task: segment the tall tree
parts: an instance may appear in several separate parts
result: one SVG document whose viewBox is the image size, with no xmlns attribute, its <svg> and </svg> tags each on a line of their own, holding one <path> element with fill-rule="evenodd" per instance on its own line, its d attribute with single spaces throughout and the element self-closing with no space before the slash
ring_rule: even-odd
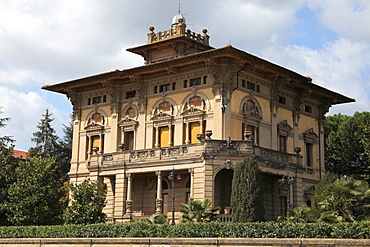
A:
<svg viewBox="0 0 370 247">
<path fill-rule="evenodd" d="M 58 145 L 56 146 L 57 150 L 57 160 L 60 162 L 59 169 L 62 174 L 66 174 L 69 172 L 70 168 L 70 164 L 72 153 L 72 148 L 73 128 L 73 121 L 71 118 L 71 121 L 66 125 L 63 124 L 63 131 L 64 135 L 62 139 L 59 139 Z"/>
<path fill-rule="evenodd" d="M 243 162 L 238 162 L 235 168 L 232 183 L 231 201 L 232 213 L 232 218 L 234 222 L 244 222 L 263 221 L 265 212 L 264 207 L 264 200 L 263 185 L 262 174 L 258 166 L 258 161 L 250 157 L 243 159 Z"/>
<path fill-rule="evenodd" d="M 6 207 L 8 211 L 8 218 L 13 224 L 24 225 L 39 225 L 62 224 L 62 212 L 66 206 L 62 200 L 61 200 L 66 193 L 66 192 L 62 190 L 64 181 L 57 175 L 55 158 L 47 158 L 36 156 L 35 157 L 29 158 L 18 167 L 15 169 L 16 179 L 15 183 L 10 186 L 8 191 L 9 195 L 9 201 Z"/>
<path fill-rule="evenodd" d="M 8 136 L 4 135 L 6 136 L 1 136 L 0 139 L 0 144 L 3 146 L 7 146 L 9 144 L 13 143 L 14 141 L 15 140 L 11 139 L 11 136 Z M 10 121 L 10 118 L 8 117 L 2 117 L 4 118 L 0 118 L 0 128 L 5 128 L 7 124 L 8 121 Z M 3 108 L 1 106 L 0 109 L 0 114 L 2 114 L 3 113 L 1 109 Z"/>
<path fill-rule="evenodd" d="M 59 138 L 56 134 L 55 130 L 51 124 L 55 119 L 50 117 L 53 115 L 49 111 L 49 109 L 46 109 L 46 113 L 42 115 L 42 118 L 37 126 L 38 131 L 34 132 L 33 135 L 34 136 L 31 140 L 36 143 L 36 147 L 29 150 L 31 156 L 39 155 L 45 157 L 55 157 L 59 148 Z"/>
<path fill-rule="evenodd" d="M 325 165 L 327 170 L 340 175 L 349 175 L 360 179 L 369 178 L 370 173 L 369 164 L 369 157 L 367 151 L 367 137 L 364 133 L 368 127 L 370 119 L 370 112 L 357 112 L 352 116 L 348 116 L 339 114 L 332 116 L 328 116 L 325 121 Z"/>
<path fill-rule="evenodd" d="M 13 157 L 13 147 L 8 145 L 14 141 L 8 136 L 4 136 L 0 138 L 0 196 L 0 225 L 9 225 L 10 223 L 8 220 L 6 206 L 9 200 L 9 196 L 8 191 L 9 187 L 15 182 L 15 170 L 20 160 Z M 0 128 L 6 127 L 6 123 L 11 119 L 9 118 L 0 118 Z M 0 114 L 2 113 L 0 107 Z"/>
</svg>

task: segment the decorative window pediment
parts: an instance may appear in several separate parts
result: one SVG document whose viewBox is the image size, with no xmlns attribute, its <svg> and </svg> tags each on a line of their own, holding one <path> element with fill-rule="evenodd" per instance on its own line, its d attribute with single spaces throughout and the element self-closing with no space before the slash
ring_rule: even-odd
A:
<svg viewBox="0 0 370 247">
<path fill-rule="evenodd" d="M 262 117 L 258 103 L 250 97 L 245 97 L 242 101 L 240 107 L 240 115 L 241 113 L 244 117 L 245 118 L 253 120 L 258 121 L 262 120 Z"/>
<path fill-rule="evenodd" d="M 310 129 L 303 133 L 303 136 L 305 140 L 305 142 L 314 144 L 316 140 L 317 140 L 318 136 L 314 131 L 313 128 L 310 128 Z"/>
<path fill-rule="evenodd" d="M 289 124 L 287 120 L 285 120 L 281 122 L 277 125 L 278 129 L 278 134 L 282 136 L 288 136 L 289 134 L 293 129 Z"/>
<path fill-rule="evenodd" d="M 163 101 L 162 103 L 158 104 L 158 105 L 154 110 L 151 119 L 153 121 L 161 121 L 172 120 L 174 116 L 175 112 L 175 110 L 174 105 L 167 101 Z"/>
<path fill-rule="evenodd" d="M 205 113 L 205 111 L 198 108 L 194 106 L 192 106 L 184 110 L 181 114 L 181 115 L 186 116 L 188 116 L 201 115 Z"/>
<path fill-rule="evenodd" d="M 103 114 L 99 112 L 96 112 L 92 114 L 91 115 L 88 119 L 87 122 L 85 129 L 86 130 L 100 130 L 104 129 L 104 128 L 106 124 L 106 118 Z"/>
<path fill-rule="evenodd" d="M 159 111 L 161 112 L 159 112 L 150 119 L 153 121 L 159 121 L 172 120 L 173 116 L 165 112 Z"/>
<path fill-rule="evenodd" d="M 138 125 L 139 122 L 137 120 L 130 118 L 126 116 L 126 117 L 121 120 L 118 124 L 121 128 L 122 127 L 130 126 L 134 125 L 134 126 Z"/>
</svg>

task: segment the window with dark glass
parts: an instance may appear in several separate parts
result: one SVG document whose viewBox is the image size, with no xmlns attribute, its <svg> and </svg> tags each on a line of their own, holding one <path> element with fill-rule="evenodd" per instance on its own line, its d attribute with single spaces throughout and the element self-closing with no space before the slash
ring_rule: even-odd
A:
<svg viewBox="0 0 370 247">
<path fill-rule="evenodd" d="M 313 144 L 311 143 L 307 143 L 305 144 L 306 160 L 306 165 L 310 167 L 313 165 Z"/>
<path fill-rule="evenodd" d="M 137 97 L 136 96 L 136 90 L 132 91 L 127 91 L 126 94 L 126 99 L 133 98 Z"/>
<path fill-rule="evenodd" d="M 255 91 L 256 86 L 255 83 L 248 81 L 247 84 L 247 89 Z"/>
<path fill-rule="evenodd" d="M 158 91 L 158 86 L 154 86 L 153 92 L 154 92 L 155 95 Z"/>
<path fill-rule="evenodd" d="M 134 148 L 134 131 L 129 131 L 124 133 L 125 143 L 125 150 L 133 150 Z"/>
<path fill-rule="evenodd" d="M 308 105 L 305 105 L 304 108 L 305 112 L 310 113 L 312 113 L 312 107 Z"/>
<path fill-rule="evenodd" d="M 282 152 L 287 152 L 287 137 L 285 136 L 279 135 L 279 151 Z"/>
<path fill-rule="evenodd" d="M 101 97 L 93 97 L 92 100 L 93 105 L 94 104 L 101 103 L 102 102 Z"/>
<path fill-rule="evenodd" d="M 243 78 L 242 83 L 242 87 L 245 88 L 246 86 L 246 82 Z"/>
<path fill-rule="evenodd" d="M 277 101 L 281 104 L 284 104 L 285 106 L 286 102 L 286 97 L 280 96 L 279 95 L 279 100 Z"/>
<path fill-rule="evenodd" d="M 188 80 L 184 80 L 183 84 L 183 88 L 187 88 Z"/>
<path fill-rule="evenodd" d="M 201 85 L 201 78 L 200 77 L 196 78 L 190 79 L 190 87 L 194 86 Z"/>
<path fill-rule="evenodd" d="M 165 85 L 160 85 L 159 92 L 165 92 L 170 91 L 170 84 L 163 84 Z"/>
<path fill-rule="evenodd" d="M 203 76 L 203 84 L 207 84 L 207 76 Z"/>
</svg>

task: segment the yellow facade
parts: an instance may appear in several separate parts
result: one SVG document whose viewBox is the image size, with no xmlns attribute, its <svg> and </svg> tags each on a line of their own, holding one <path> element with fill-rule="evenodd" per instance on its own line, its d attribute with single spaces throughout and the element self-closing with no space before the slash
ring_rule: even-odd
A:
<svg viewBox="0 0 370 247">
<path fill-rule="evenodd" d="M 195 36 L 185 30 L 186 25 L 180 24 L 171 27 L 171 32 L 163 32 L 161 41 L 152 29 L 148 35 L 148 44 L 127 50 L 145 57 L 146 64 L 140 67 L 115 71 L 45 87 L 43 89 L 67 94 L 74 108 L 73 150 L 70 175 L 71 181 L 79 183 L 88 178 L 98 180 L 107 185 L 108 193 L 106 212 L 110 220 L 121 221 L 163 214 L 172 217 L 172 193 L 174 193 L 175 218 L 179 218 L 179 206 L 189 200 L 202 200 L 207 198 L 223 209 L 230 204 L 231 182 L 235 165 L 245 157 L 252 156 L 257 159 L 264 177 L 266 220 L 274 220 L 286 210 L 286 198 L 290 199 L 291 206 L 302 205 L 309 201 L 315 186 L 324 173 L 323 140 L 323 118 L 329 107 L 334 104 L 345 103 L 353 100 L 312 83 L 311 79 L 232 47 L 212 48 L 206 31 Z M 280 179 L 289 173 L 295 180 L 291 188 L 281 183 Z M 180 178 L 170 181 L 169 176 L 173 170 Z M 220 210 L 220 218 L 229 219 Z"/>
</svg>

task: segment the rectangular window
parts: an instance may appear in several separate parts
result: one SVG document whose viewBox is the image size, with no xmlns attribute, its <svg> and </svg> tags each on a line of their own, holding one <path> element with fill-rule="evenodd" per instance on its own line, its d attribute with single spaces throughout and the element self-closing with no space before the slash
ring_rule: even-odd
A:
<svg viewBox="0 0 370 247">
<path fill-rule="evenodd" d="M 134 150 L 134 131 L 127 131 L 129 132 L 125 132 L 124 135 L 125 143 L 124 141 L 125 145 L 125 150 Z"/>
<path fill-rule="evenodd" d="M 257 86 L 257 90 L 255 91 L 260 92 L 260 85 L 255 85 Z"/>
<path fill-rule="evenodd" d="M 312 113 L 312 107 L 308 105 L 305 105 L 304 108 L 305 112 L 310 113 Z"/>
<path fill-rule="evenodd" d="M 174 136 L 174 126 L 171 126 L 171 132 L 168 126 L 164 126 L 159 128 L 159 143 L 160 147 L 167 147 L 170 145 L 172 145 Z M 171 133 L 171 137 L 170 135 Z"/>
<path fill-rule="evenodd" d="M 189 132 L 190 136 L 190 143 L 196 143 L 198 142 L 197 135 L 201 133 L 200 123 L 198 122 L 193 122 L 195 123 L 190 123 L 190 134 Z"/>
<path fill-rule="evenodd" d="M 163 84 L 165 85 L 160 85 L 159 92 L 165 92 L 170 91 L 170 84 Z"/>
<path fill-rule="evenodd" d="M 207 76 L 203 76 L 203 84 L 207 84 Z"/>
<path fill-rule="evenodd" d="M 286 104 L 286 98 L 282 96 L 279 96 L 279 98 L 278 102 L 281 104 L 287 105 Z"/>
<path fill-rule="evenodd" d="M 97 104 L 102 102 L 102 97 L 100 96 L 98 97 L 94 97 L 92 98 L 92 102 L 93 104 Z"/>
<path fill-rule="evenodd" d="M 126 99 L 133 98 L 137 97 L 136 96 L 136 90 L 132 91 L 127 91 L 126 94 Z"/>
<path fill-rule="evenodd" d="M 88 100 L 87 103 L 88 101 L 87 105 L 91 105 L 91 98 L 88 98 Z"/>
<path fill-rule="evenodd" d="M 176 88 L 176 82 L 173 82 L 172 85 L 172 90 L 175 90 Z"/>
<path fill-rule="evenodd" d="M 255 91 L 255 85 L 256 87 L 255 83 L 248 81 L 247 84 L 247 89 Z"/>
<path fill-rule="evenodd" d="M 153 92 L 155 95 L 158 91 L 158 86 L 154 86 Z"/>
<path fill-rule="evenodd" d="M 187 88 L 188 80 L 184 80 L 183 84 L 183 88 Z"/>
<path fill-rule="evenodd" d="M 190 87 L 194 86 L 201 85 L 201 78 L 200 77 L 196 78 L 190 79 Z"/>
<path fill-rule="evenodd" d="M 282 152 L 287 152 L 287 137 L 285 136 L 279 135 L 279 151 Z"/>
<path fill-rule="evenodd" d="M 243 78 L 242 83 L 242 87 L 245 88 L 246 88 L 246 82 Z"/>
<path fill-rule="evenodd" d="M 311 167 L 313 166 L 313 144 L 311 143 L 306 143 L 305 146 L 306 162 L 306 166 Z"/>
<path fill-rule="evenodd" d="M 103 95 L 103 102 L 106 102 L 106 95 Z"/>
</svg>

